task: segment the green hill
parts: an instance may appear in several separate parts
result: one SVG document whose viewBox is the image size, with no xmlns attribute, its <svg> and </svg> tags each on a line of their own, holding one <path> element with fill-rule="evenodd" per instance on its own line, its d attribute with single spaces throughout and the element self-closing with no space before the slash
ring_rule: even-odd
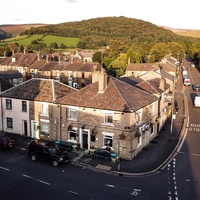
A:
<svg viewBox="0 0 200 200">
<path fill-rule="evenodd" d="M 5 40 L 1 44 L 1 45 L 5 43 L 18 43 L 20 45 L 27 46 L 31 44 L 34 40 L 38 42 L 39 43 L 44 43 L 48 45 L 46 46 L 50 46 L 50 44 L 56 42 L 59 47 L 62 43 L 66 45 L 68 47 L 76 47 L 77 44 L 79 40 L 78 38 L 73 38 L 57 36 L 47 35 L 48 36 L 40 35 L 31 35 L 29 36 L 25 35 L 21 35 L 23 36 L 19 36 Z"/>
<path fill-rule="evenodd" d="M 59 36 L 76 38 L 80 38 L 84 46 L 85 44 L 87 48 L 93 48 L 108 45 L 111 39 L 120 40 L 127 44 L 137 43 L 138 44 L 142 44 L 146 43 L 153 44 L 160 42 L 166 42 L 164 43 L 173 42 L 178 42 L 184 40 L 191 42 L 197 41 L 197 38 L 181 36 L 175 33 L 168 29 L 165 29 L 162 27 L 157 26 L 149 22 L 144 21 L 132 18 L 120 17 L 105 17 L 101 18 L 97 18 L 86 20 L 74 22 L 70 22 L 52 25 L 43 26 L 29 29 L 21 33 L 21 35 L 31 35 L 35 34 L 52 35 Z"/>
</svg>

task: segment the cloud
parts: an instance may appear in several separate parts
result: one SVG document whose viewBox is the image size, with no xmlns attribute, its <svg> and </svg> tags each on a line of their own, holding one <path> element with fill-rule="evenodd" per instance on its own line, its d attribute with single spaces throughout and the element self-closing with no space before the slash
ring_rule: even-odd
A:
<svg viewBox="0 0 200 200">
<path fill-rule="evenodd" d="M 67 0 L 67 2 L 72 3 L 76 3 L 78 1 L 76 0 Z"/>
</svg>

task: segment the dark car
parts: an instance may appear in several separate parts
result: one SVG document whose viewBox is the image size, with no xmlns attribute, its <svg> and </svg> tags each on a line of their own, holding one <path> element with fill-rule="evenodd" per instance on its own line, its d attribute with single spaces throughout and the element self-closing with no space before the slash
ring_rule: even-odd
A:
<svg viewBox="0 0 200 200">
<path fill-rule="evenodd" d="M 194 91 L 199 91 L 200 89 L 200 85 L 194 85 L 192 86 Z"/>
<path fill-rule="evenodd" d="M 29 154 L 32 161 L 37 161 L 35 160 L 39 159 L 51 162 L 55 167 L 61 164 L 65 163 L 69 161 L 69 156 L 67 152 L 66 151 L 64 152 L 60 150 L 54 145 L 46 141 L 39 140 L 35 140 L 31 142 L 30 142 L 28 146 L 28 154 Z"/>
<path fill-rule="evenodd" d="M 55 144 L 60 150 L 65 151 L 71 152 L 73 150 L 73 146 L 74 144 L 69 142 L 58 140 L 55 142 Z"/>
<path fill-rule="evenodd" d="M 15 145 L 15 141 L 6 136 L 2 134 L 0 134 L 0 149 L 7 149 L 11 148 Z"/>
<path fill-rule="evenodd" d="M 97 149 L 94 153 L 94 157 L 106 159 L 104 160 L 110 160 L 111 158 L 111 154 L 107 151 L 103 149 Z"/>
</svg>

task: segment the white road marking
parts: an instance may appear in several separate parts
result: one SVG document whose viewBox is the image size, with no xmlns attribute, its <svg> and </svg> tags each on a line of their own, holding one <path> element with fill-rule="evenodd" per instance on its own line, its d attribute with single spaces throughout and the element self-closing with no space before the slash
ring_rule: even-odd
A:
<svg viewBox="0 0 200 200">
<path fill-rule="evenodd" d="M 109 187 L 115 188 L 115 186 L 114 185 L 104 184 Z"/>
<path fill-rule="evenodd" d="M 39 179 L 37 179 L 33 177 L 29 176 L 25 174 L 23 174 L 21 175 L 27 178 L 29 178 L 44 184 L 49 185 L 51 184 L 47 182 Z"/>
<path fill-rule="evenodd" d="M 2 169 L 8 171 L 10 170 L 8 168 L 0 167 L 0 169 Z"/>
<path fill-rule="evenodd" d="M 31 177 L 25 174 L 22 174 L 22 176 L 29 178 L 31 178 Z"/>
<path fill-rule="evenodd" d="M 41 179 L 32 178 L 32 179 L 45 184 L 48 185 L 50 185 L 50 183 L 40 180 Z"/>
<path fill-rule="evenodd" d="M 69 192 L 77 195 L 79 193 L 69 190 L 67 191 Z"/>
</svg>

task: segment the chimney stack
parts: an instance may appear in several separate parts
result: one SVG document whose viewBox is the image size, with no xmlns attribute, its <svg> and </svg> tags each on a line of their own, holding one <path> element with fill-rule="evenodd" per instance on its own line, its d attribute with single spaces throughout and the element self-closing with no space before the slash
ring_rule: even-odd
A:
<svg viewBox="0 0 200 200">
<path fill-rule="evenodd" d="M 165 78 L 162 76 L 160 80 L 159 90 L 160 89 L 164 91 L 165 91 Z"/>
<path fill-rule="evenodd" d="M 98 91 L 100 93 L 104 93 L 104 91 L 107 85 L 107 75 L 103 69 L 102 69 L 100 73 L 99 74 Z"/>
<path fill-rule="evenodd" d="M 99 77 L 99 72 L 97 70 L 97 66 L 95 65 L 94 64 L 93 69 L 94 69 L 92 73 L 92 83 L 97 82 Z"/>
<path fill-rule="evenodd" d="M 27 47 L 24 47 L 24 54 L 27 54 Z"/>
<path fill-rule="evenodd" d="M 38 52 L 38 60 L 41 60 L 41 52 Z"/>
</svg>

